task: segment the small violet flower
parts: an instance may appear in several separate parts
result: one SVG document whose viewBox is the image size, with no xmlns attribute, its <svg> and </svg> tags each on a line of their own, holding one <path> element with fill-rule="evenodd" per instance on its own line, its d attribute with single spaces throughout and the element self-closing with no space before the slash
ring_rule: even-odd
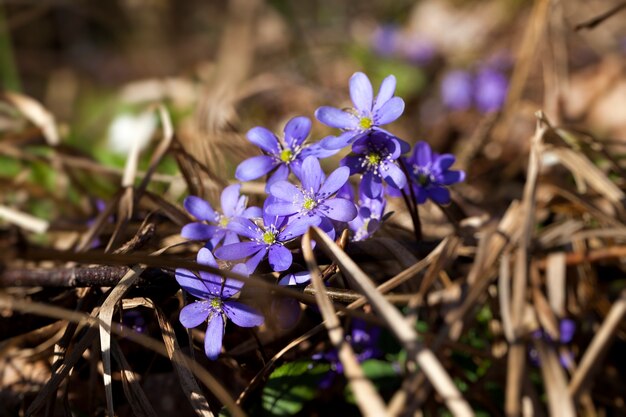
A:
<svg viewBox="0 0 626 417">
<path fill-rule="evenodd" d="M 372 236 L 381 226 L 386 206 L 386 200 L 383 195 L 375 199 L 371 199 L 364 194 L 360 186 L 359 193 L 359 200 L 357 203 L 358 213 L 357 217 L 348 223 L 349 229 L 353 232 L 352 241 L 360 241 L 365 240 Z M 346 184 L 338 194 L 350 199 L 354 199 L 353 191 L 350 184 Z"/>
<path fill-rule="evenodd" d="M 390 57 L 396 54 L 400 48 L 402 43 L 402 34 L 398 26 L 393 24 L 385 24 L 387 25 L 378 26 L 373 33 L 371 40 L 371 45 L 375 53 L 382 57 Z"/>
<path fill-rule="evenodd" d="M 267 213 L 267 207 L 275 200 L 270 197 L 265 201 L 263 216 L 263 224 L 258 225 L 250 220 L 241 217 L 232 221 L 228 226 L 229 230 L 251 240 L 222 246 L 214 252 L 218 258 L 226 260 L 236 260 L 249 258 L 245 265 L 249 271 L 254 271 L 260 262 L 267 256 L 272 269 L 278 272 L 286 270 L 291 266 L 293 258 L 291 252 L 283 244 L 305 233 L 309 227 L 319 223 L 319 218 L 312 217 L 294 218 L 290 223 L 288 217 L 274 216 Z"/>
<path fill-rule="evenodd" d="M 442 81 L 441 86 L 441 93 L 443 104 L 448 108 L 452 110 L 466 110 L 474 105 L 481 113 L 487 113 L 500 110 L 505 103 L 509 84 L 504 72 L 494 65 L 485 65 L 479 70 L 475 76 L 466 71 L 457 70 L 449 72 Z"/>
<path fill-rule="evenodd" d="M 287 181 L 280 181 L 271 185 L 269 192 L 275 199 L 273 203 L 268 205 L 266 211 L 269 215 L 284 216 L 295 215 L 317 219 L 318 224 L 324 218 L 346 222 L 352 220 L 357 215 L 356 208 L 352 202 L 345 199 L 332 197 L 346 182 L 350 174 L 348 168 L 340 167 L 334 171 L 326 178 L 316 157 L 310 156 L 304 160 L 299 178 L 301 182 L 301 187 L 296 186 Z"/>
<path fill-rule="evenodd" d="M 404 102 L 400 97 L 393 97 L 397 81 L 393 75 L 386 77 L 381 84 L 377 97 L 373 98 L 373 89 L 370 81 L 364 73 L 358 72 L 350 78 L 350 94 L 354 108 L 346 110 L 325 106 L 318 108 L 315 113 L 316 118 L 322 123 L 334 128 L 341 128 L 345 132 L 338 136 L 329 136 L 321 141 L 322 147 L 333 150 L 342 148 L 353 142 L 359 135 L 372 130 L 380 130 L 380 126 L 393 122 L 404 112 Z"/>
<path fill-rule="evenodd" d="M 451 154 L 444 154 L 440 155 L 433 152 L 429 144 L 425 142 L 421 141 L 415 144 L 412 154 L 405 159 L 410 176 L 410 184 L 413 188 L 417 204 L 423 204 L 429 198 L 439 204 L 448 204 L 450 201 L 450 194 L 446 186 L 465 180 L 465 172 L 448 169 L 455 163 L 455 157 Z"/>
<path fill-rule="evenodd" d="M 444 77 L 441 84 L 441 93 L 443 104 L 448 108 L 452 110 L 467 110 L 472 106 L 474 85 L 471 74 L 465 71 L 457 70 L 447 73 Z"/>
<path fill-rule="evenodd" d="M 246 208 L 247 202 L 247 197 L 239 195 L 241 186 L 237 184 L 226 187 L 221 194 L 221 207 L 224 213 L 219 213 L 213 209 L 210 203 L 196 196 L 188 196 L 183 203 L 186 210 L 200 221 L 187 224 L 182 228 L 181 235 L 185 238 L 194 240 L 209 241 L 207 245 L 208 249 L 213 249 L 223 240 L 225 244 L 229 244 L 239 242 L 237 235 L 226 228 L 232 219 L 239 217 L 252 218 L 261 216 L 261 209 L 257 207 L 252 207 Z"/>
<path fill-rule="evenodd" d="M 267 183 L 267 188 L 274 182 L 287 179 L 290 171 L 297 175 L 300 171 L 302 161 L 308 156 L 312 155 L 322 158 L 331 156 L 337 152 L 324 149 L 318 144 L 306 144 L 305 142 L 311 131 L 311 120 L 305 117 L 295 117 L 288 121 L 285 126 L 282 140 L 267 129 L 262 127 L 255 127 L 248 131 L 247 136 L 250 142 L 258 146 L 265 154 L 244 160 L 236 169 L 235 177 L 241 181 L 248 181 L 256 179 L 274 170 Z"/>
<path fill-rule="evenodd" d="M 205 355 L 212 360 L 217 358 L 221 350 L 223 337 L 227 318 L 240 327 L 252 327 L 261 325 L 264 321 L 264 317 L 255 309 L 231 299 L 243 286 L 242 282 L 228 278 L 223 282 L 220 276 L 206 272 L 199 271 L 199 278 L 189 270 L 183 269 L 177 269 L 175 275 L 177 281 L 182 288 L 198 300 L 184 307 L 180 312 L 179 319 L 182 325 L 187 328 L 194 328 L 205 322 L 208 322 L 205 338 Z M 202 248 L 197 255 L 197 263 L 217 267 L 217 262 L 208 248 Z M 242 264 L 234 266 L 233 271 L 247 276 L 246 267 Z"/>
<path fill-rule="evenodd" d="M 340 165 L 348 167 L 351 175 L 359 173 L 363 174 L 362 181 L 363 193 L 370 198 L 376 198 L 382 195 L 383 189 L 382 180 L 386 181 L 391 187 L 401 189 L 405 186 L 407 181 L 406 176 L 396 161 L 402 153 L 408 151 L 409 145 L 400 139 L 381 131 L 373 131 L 355 141 L 352 147 L 352 153 L 340 161 Z"/>
<path fill-rule="evenodd" d="M 379 327 L 368 327 L 364 320 L 354 319 L 352 326 L 352 331 L 346 338 L 351 345 L 355 353 L 359 363 L 363 362 L 369 359 L 373 359 L 382 356 L 382 351 L 377 347 L 381 332 Z M 330 388 L 336 376 L 344 372 L 343 365 L 339 359 L 337 350 L 333 349 L 326 352 L 316 354 L 311 358 L 318 360 L 329 362 L 331 366 L 331 370 L 320 383 L 321 387 L 325 389 Z"/>
<path fill-rule="evenodd" d="M 494 68 L 486 67 L 478 72 L 475 81 L 475 94 L 474 96 L 477 108 L 483 113 L 487 113 L 497 111 L 501 109 L 505 103 L 508 91 L 508 80 L 502 72 Z"/>
<path fill-rule="evenodd" d="M 571 351 L 565 347 L 573 340 L 576 329 L 576 325 L 573 320 L 565 318 L 559 321 L 559 338 L 556 342 L 544 329 L 537 330 L 531 334 L 534 339 L 542 340 L 548 344 L 559 348 L 559 361 L 562 367 L 567 369 L 571 369 L 574 362 L 574 357 Z M 530 347 L 529 354 L 531 360 L 534 365 L 539 366 L 540 364 L 539 355 L 535 347 Z"/>
</svg>

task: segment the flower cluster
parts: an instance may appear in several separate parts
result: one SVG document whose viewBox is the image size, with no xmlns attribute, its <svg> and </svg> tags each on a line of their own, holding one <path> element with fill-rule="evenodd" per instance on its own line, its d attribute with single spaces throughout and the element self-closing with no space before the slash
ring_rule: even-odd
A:
<svg viewBox="0 0 626 417">
<path fill-rule="evenodd" d="M 450 203 L 450 194 L 446 187 L 464 179 L 464 172 L 449 170 L 455 161 L 451 154 L 439 155 L 433 153 L 425 142 L 418 142 L 410 156 L 411 145 L 381 127 L 395 121 L 404 111 L 404 101 L 395 95 L 396 78 L 391 75 L 384 79 L 376 96 L 367 75 L 358 72 L 351 77 L 349 87 L 353 108 L 345 109 L 326 106 L 318 108 L 315 115 L 321 123 L 341 131 L 312 144 L 307 141 L 312 129 L 311 120 L 303 116 L 295 117 L 287 122 L 280 136 L 263 127 L 255 127 L 247 132 L 247 139 L 259 148 L 263 154 L 244 160 L 236 169 L 235 177 L 240 181 L 250 181 L 268 175 L 265 190 L 267 195 L 262 208 L 249 206 L 247 197 L 240 195 L 242 185 L 236 184 L 225 188 L 221 196 L 221 210 L 217 210 L 208 202 L 196 196 L 186 197 L 183 207 L 197 220 L 184 226 L 181 233 L 184 238 L 205 242 L 197 257 L 198 263 L 218 267 L 215 257 L 232 266 L 232 271 L 245 276 L 253 274 L 262 264 L 281 274 L 280 285 L 300 285 L 309 281 L 310 273 L 292 266 L 293 258 L 291 242 L 303 235 L 310 226 L 318 226 L 332 238 L 345 229 L 350 230 L 353 241 L 365 240 L 377 231 L 385 218 L 386 198 L 400 194 L 415 195 L 415 204 L 422 204 L 429 198 L 440 204 Z M 206 356 L 214 360 L 220 353 L 226 319 L 243 328 L 263 324 L 263 316 L 253 308 L 232 299 L 243 286 L 243 282 L 230 279 L 222 280 L 218 275 L 201 272 L 198 277 L 188 270 L 176 270 L 176 277 L 181 287 L 198 300 L 181 309 L 180 320 L 184 327 L 191 328 L 206 323 L 205 350 Z M 333 156 L 350 145 L 352 150 L 339 162 L 339 166 L 327 175 L 319 160 Z M 359 176 L 357 198 L 349 180 L 351 176 Z"/>
<path fill-rule="evenodd" d="M 509 82 L 500 65 L 485 65 L 478 70 L 476 75 L 464 70 L 455 70 L 446 74 L 441 83 L 441 93 L 443 104 L 448 108 L 452 110 L 466 110 L 474 106 L 482 113 L 488 113 L 500 110 L 504 104 L 507 97 Z"/>
</svg>

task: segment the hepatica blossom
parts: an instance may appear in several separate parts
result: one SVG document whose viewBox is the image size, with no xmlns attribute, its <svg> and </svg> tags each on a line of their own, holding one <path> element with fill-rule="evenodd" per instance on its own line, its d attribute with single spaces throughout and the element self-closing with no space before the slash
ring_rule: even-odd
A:
<svg viewBox="0 0 626 417">
<path fill-rule="evenodd" d="M 264 317 L 256 310 L 246 305 L 233 300 L 232 297 L 240 291 L 243 285 L 241 281 L 226 278 L 223 283 L 220 276 L 206 272 L 199 271 L 199 278 L 190 271 L 185 269 L 177 269 L 175 275 L 177 281 L 182 288 L 198 300 L 184 307 L 180 312 L 179 319 L 182 325 L 187 328 L 194 328 L 208 321 L 204 346 L 206 356 L 212 360 L 217 358 L 221 350 L 223 337 L 227 318 L 240 327 L 252 327 L 261 325 L 264 321 Z M 197 255 L 197 263 L 217 267 L 217 262 L 208 248 L 202 248 Z M 247 275 L 247 271 L 244 265 L 236 265 L 232 271 L 242 274 Z"/>
<path fill-rule="evenodd" d="M 448 169 L 455 163 L 455 157 L 451 154 L 444 154 L 440 155 L 433 152 L 430 146 L 426 142 L 420 141 L 415 146 L 411 155 L 406 160 L 407 166 L 410 176 L 410 185 L 413 189 L 417 204 L 423 204 L 428 198 L 439 204 L 448 204 L 450 201 L 450 194 L 446 186 L 463 181 L 466 177 L 464 171 Z"/>
<path fill-rule="evenodd" d="M 322 123 L 334 128 L 341 128 L 344 132 L 338 136 L 329 136 L 321 141 L 321 145 L 327 149 L 340 149 L 355 141 L 362 134 L 374 130 L 380 130 L 380 126 L 393 122 L 404 112 L 404 101 L 398 97 L 394 97 L 396 82 L 395 76 L 391 75 L 384 79 L 380 87 L 378 94 L 374 99 L 371 82 L 365 74 L 358 72 L 350 78 L 350 95 L 354 108 L 344 110 L 333 107 L 325 106 L 318 108 L 315 113 L 316 118 Z"/>
<path fill-rule="evenodd" d="M 268 188 L 274 182 L 287 179 L 290 171 L 298 176 L 302 162 L 307 156 L 313 155 L 319 158 L 324 158 L 332 155 L 337 152 L 324 149 L 318 144 L 306 144 L 305 142 L 311 131 L 311 120 L 305 117 L 296 117 L 289 120 L 284 129 L 282 140 L 267 129 L 262 127 L 254 127 L 247 134 L 248 139 L 263 151 L 264 155 L 256 156 L 243 161 L 236 169 L 236 178 L 241 181 L 248 181 L 256 179 L 272 171 L 274 171 L 267 183 Z"/>
<path fill-rule="evenodd" d="M 441 93 L 443 104 L 448 108 L 452 110 L 467 110 L 472 106 L 473 96 L 473 90 L 474 86 L 471 74 L 466 71 L 457 70 L 447 73 L 444 77 L 441 84 Z"/>
<path fill-rule="evenodd" d="M 485 67 L 480 70 L 476 77 L 475 86 L 475 97 L 476 105 L 481 112 L 486 113 L 500 110 L 505 103 L 508 91 L 508 80 L 502 72 L 490 67 Z"/>
<path fill-rule="evenodd" d="M 248 258 L 246 265 L 248 271 L 254 271 L 262 260 L 267 256 L 271 267 L 275 271 L 285 271 L 291 266 L 293 258 L 292 254 L 283 244 L 305 233 L 308 228 L 319 223 L 319 218 L 312 217 L 296 218 L 289 222 L 289 218 L 282 216 L 273 216 L 267 213 L 267 208 L 273 201 L 272 197 L 265 201 L 262 224 L 257 224 L 246 218 L 239 218 L 232 221 L 228 226 L 229 230 L 239 235 L 249 239 L 249 241 L 225 245 L 217 249 L 215 253 L 217 257 L 226 260 L 237 260 Z"/>
<path fill-rule="evenodd" d="M 396 161 L 401 155 L 409 149 L 409 144 L 385 132 L 379 131 L 373 131 L 354 142 L 351 154 L 345 157 L 340 164 L 349 168 L 351 174 L 363 174 L 362 181 L 362 187 L 366 196 L 370 198 L 376 198 L 383 193 L 382 179 L 386 181 L 391 187 L 402 189 L 406 184 L 406 177 Z"/>
<path fill-rule="evenodd" d="M 373 235 L 381 226 L 386 206 L 386 200 L 383 195 L 374 199 L 367 197 L 363 192 L 362 187 L 359 187 L 359 198 L 357 204 L 358 214 L 352 221 L 348 222 L 349 229 L 353 232 L 352 241 L 361 241 L 367 239 Z M 346 184 L 338 194 L 345 198 L 352 200 L 354 199 L 354 193 L 350 184 Z"/>
<path fill-rule="evenodd" d="M 487 113 L 500 110 L 505 103 L 508 90 L 508 81 L 503 71 L 495 66 L 485 65 L 474 75 L 467 71 L 457 70 L 449 72 L 442 81 L 441 86 L 441 93 L 443 104 L 451 110 L 466 110 L 473 106 L 483 113 Z"/>
<path fill-rule="evenodd" d="M 231 220 L 238 217 L 251 218 L 261 216 L 261 210 L 257 207 L 252 207 L 246 208 L 247 202 L 247 197 L 240 195 L 240 185 L 232 185 L 225 188 L 221 195 L 221 203 L 222 213 L 213 209 L 210 203 L 196 196 L 190 196 L 185 199 L 184 206 L 188 212 L 200 221 L 187 224 L 182 228 L 181 235 L 186 238 L 194 240 L 209 241 L 207 246 L 211 249 L 215 248 L 219 243 L 230 244 L 239 242 L 237 234 L 228 230 L 227 227 Z"/>
<path fill-rule="evenodd" d="M 359 363 L 372 359 L 382 356 L 382 352 L 378 347 L 381 332 L 379 328 L 375 327 L 368 327 L 364 321 L 359 319 L 355 319 L 352 325 L 352 329 L 350 334 L 345 337 L 351 345 Z M 339 359 L 338 352 L 335 348 L 328 351 L 314 355 L 312 359 L 330 362 L 331 369 L 324 379 L 320 383 L 321 387 L 325 389 L 329 388 L 332 384 L 336 376 L 344 373 L 343 365 Z"/>
<path fill-rule="evenodd" d="M 300 188 L 287 181 L 281 181 L 273 184 L 268 192 L 276 199 L 273 203 L 268 205 L 266 210 L 269 215 L 286 216 L 296 215 L 308 218 L 317 219 L 316 223 L 321 222 L 322 218 L 345 222 L 352 220 L 356 215 L 356 208 L 352 202 L 345 199 L 332 197 L 346 182 L 350 174 L 349 169 L 345 167 L 340 167 L 334 171 L 326 178 L 316 157 L 310 156 L 304 160 L 299 178 L 301 182 Z"/>
</svg>

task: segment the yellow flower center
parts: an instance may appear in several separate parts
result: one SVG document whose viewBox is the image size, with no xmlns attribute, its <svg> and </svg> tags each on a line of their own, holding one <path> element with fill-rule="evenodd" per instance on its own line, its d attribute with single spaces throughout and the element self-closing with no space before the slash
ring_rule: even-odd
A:
<svg viewBox="0 0 626 417">
<path fill-rule="evenodd" d="M 287 163 L 292 161 L 293 157 L 293 152 L 289 149 L 285 149 L 281 151 L 280 156 L 280 160 L 283 162 Z"/>
<path fill-rule="evenodd" d="M 303 204 L 303 208 L 307 210 L 309 210 L 313 209 L 316 205 L 316 201 L 310 197 L 305 197 Z"/>
<path fill-rule="evenodd" d="M 377 165 L 380 163 L 381 159 L 381 158 L 380 154 L 376 153 L 369 153 L 366 157 L 367 161 L 369 165 Z"/>
<path fill-rule="evenodd" d="M 229 218 L 225 216 L 221 216 L 218 223 L 220 227 L 225 228 L 229 223 Z"/>
<path fill-rule="evenodd" d="M 218 298 L 213 298 L 210 300 L 210 304 L 212 308 L 216 309 L 220 309 L 222 304 L 220 299 Z"/>
<path fill-rule="evenodd" d="M 371 128 L 373 124 L 373 120 L 369 117 L 361 117 L 359 121 L 359 127 L 364 130 L 367 130 Z"/>
<path fill-rule="evenodd" d="M 276 235 L 270 231 L 266 231 L 263 235 L 262 240 L 267 244 L 272 244 L 276 242 Z"/>
</svg>

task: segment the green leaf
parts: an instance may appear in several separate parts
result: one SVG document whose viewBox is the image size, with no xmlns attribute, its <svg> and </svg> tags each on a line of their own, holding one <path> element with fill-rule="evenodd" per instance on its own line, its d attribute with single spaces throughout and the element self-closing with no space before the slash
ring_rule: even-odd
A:
<svg viewBox="0 0 626 417">
<path fill-rule="evenodd" d="M 395 366 L 391 363 L 386 361 L 375 359 L 369 359 L 362 362 L 361 366 L 364 373 L 365 377 L 371 380 L 380 393 L 386 393 L 395 391 L 401 382 L 400 374 Z M 347 402 L 354 404 L 356 403 L 353 392 L 346 386 L 345 397 Z"/>
<path fill-rule="evenodd" d="M 317 391 L 319 381 L 327 374 L 330 369 L 330 365 L 326 363 L 316 363 L 308 360 L 306 361 L 298 361 L 287 363 L 276 369 L 270 376 L 269 380 L 263 389 L 262 398 L 262 407 L 270 416 L 290 416 L 296 414 L 303 408 L 304 404 L 314 399 Z"/>
</svg>

